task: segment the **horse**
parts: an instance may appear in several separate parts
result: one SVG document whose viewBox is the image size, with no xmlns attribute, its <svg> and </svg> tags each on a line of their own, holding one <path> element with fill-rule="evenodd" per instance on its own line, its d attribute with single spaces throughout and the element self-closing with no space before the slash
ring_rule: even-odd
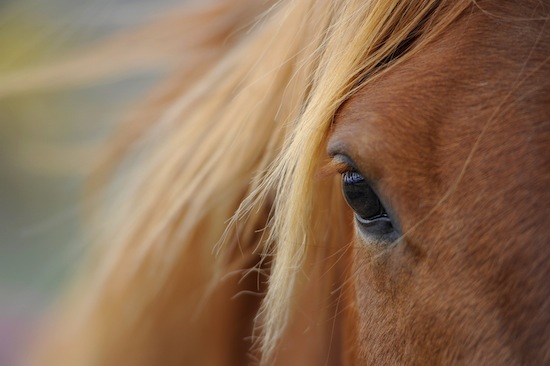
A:
<svg viewBox="0 0 550 366">
<path fill-rule="evenodd" d="M 101 183 L 130 157 L 135 160 L 110 215 L 100 217 L 107 226 L 33 352 L 36 365 L 211 365 L 546 364 L 550 362 L 550 253 L 547 249 L 550 223 L 550 33 L 548 27 L 550 5 L 547 1 L 475 0 L 286 0 L 275 1 L 235 0 L 233 11 L 205 10 L 205 29 L 220 31 L 213 48 L 223 50 L 184 67 L 114 136 L 99 174 Z"/>
</svg>

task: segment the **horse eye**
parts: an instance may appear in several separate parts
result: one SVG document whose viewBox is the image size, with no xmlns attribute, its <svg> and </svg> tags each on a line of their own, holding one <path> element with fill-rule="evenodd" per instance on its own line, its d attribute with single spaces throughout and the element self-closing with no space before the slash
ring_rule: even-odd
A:
<svg viewBox="0 0 550 366">
<path fill-rule="evenodd" d="M 358 220 L 361 222 L 370 222 L 377 219 L 386 217 L 387 219 L 388 216 L 384 207 L 376 194 L 361 174 L 355 171 L 347 171 L 342 176 L 342 187 L 344 196 L 348 204 L 354 211 Z"/>
</svg>

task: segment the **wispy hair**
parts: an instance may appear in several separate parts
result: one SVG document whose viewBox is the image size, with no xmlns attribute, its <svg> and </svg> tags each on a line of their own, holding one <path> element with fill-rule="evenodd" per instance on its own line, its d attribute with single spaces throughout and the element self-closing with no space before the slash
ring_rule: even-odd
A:
<svg viewBox="0 0 550 366">
<path fill-rule="evenodd" d="M 148 363 L 158 356 L 146 347 L 173 336 L 184 347 L 223 348 L 223 339 L 203 339 L 205 334 L 225 331 L 198 313 L 212 311 L 216 320 L 225 309 L 225 304 L 214 304 L 221 279 L 244 268 L 249 258 L 259 252 L 270 266 L 267 291 L 255 323 L 263 362 L 270 363 L 276 358 L 279 343 L 296 317 L 295 309 L 315 276 L 331 272 L 325 261 L 350 240 L 350 227 L 346 222 L 346 209 L 340 198 L 338 177 L 319 177 L 319 170 L 325 161 L 325 143 L 338 108 L 358 90 L 433 39 L 472 2 L 468 1 L 289 0 L 274 2 L 238 1 L 243 8 L 255 3 L 254 11 L 234 12 L 229 40 L 219 39 L 220 46 L 231 42 L 223 53 L 186 66 L 130 123 L 125 125 L 107 153 L 100 176 L 104 177 L 128 155 L 134 156 L 133 169 L 117 202 L 117 214 L 109 218 L 109 223 L 87 267 L 74 286 L 55 328 L 62 329 L 55 338 L 70 351 L 54 359 L 66 364 L 104 364 L 112 362 Z M 330 298 L 330 284 L 317 284 L 315 300 Z M 222 13 L 211 16 L 214 23 Z M 335 315 L 324 312 L 327 319 Z M 185 351 L 176 350 L 173 357 Z"/>
</svg>

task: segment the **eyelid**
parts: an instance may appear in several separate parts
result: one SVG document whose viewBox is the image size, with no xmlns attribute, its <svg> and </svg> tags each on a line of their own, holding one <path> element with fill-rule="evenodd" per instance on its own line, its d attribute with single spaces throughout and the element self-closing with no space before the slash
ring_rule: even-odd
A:
<svg viewBox="0 0 550 366">
<path fill-rule="evenodd" d="M 335 153 L 331 158 L 330 166 L 333 171 L 341 175 L 342 175 L 348 172 L 355 172 L 361 175 L 369 186 L 376 188 L 377 186 L 371 176 L 360 169 L 358 167 L 354 160 L 344 153 Z M 375 188 L 375 193 L 377 190 Z"/>
<path fill-rule="evenodd" d="M 354 162 L 346 156 L 339 154 L 335 154 L 337 155 L 329 156 L 329 160 L 322 166 L 318 173 L 318 176 L 323 177 L 330 177 L 336 175 L 342 175 L 347 172 L 352 171 L 357 171 Z"/>
<path fill-rule="evenodd" d="M 342 174 L 350 171 L 354 171 L 360 173 L 360 171 L 354 161 L 349 156 L 339 153 L 335 153 L 337 154 L 332 155 L 330 165 L 340 174 Z"/>
</svg>

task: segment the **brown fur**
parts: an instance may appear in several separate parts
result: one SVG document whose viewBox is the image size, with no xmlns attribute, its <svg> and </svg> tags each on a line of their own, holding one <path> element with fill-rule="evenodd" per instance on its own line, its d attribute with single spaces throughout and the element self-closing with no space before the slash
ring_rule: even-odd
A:
<svg viewBox="0 0 550 366">
<path fill-rule="evenodd" d="M 405 235 L 395 247 L 380 248 L 356 238 L 354 253 L 354 272 L 359 328 L 356 364 L 547 364 L 550 360 L 550 253 L 547 249 L 550 212 L 550 157 L 548 150 L 550 139 L 550 30 L 544 20 L 517 21 L 532 18 L 534 14 L 548 16 L 548 8 L 539 4 L 521 5 L 510 2 L 483 2 L 464 14 L 437 40 L 381 77 L 346 103 L 337 117 L 329 149 L 345 150 L 371 179 L 396 212 Z"/>
</svg>

